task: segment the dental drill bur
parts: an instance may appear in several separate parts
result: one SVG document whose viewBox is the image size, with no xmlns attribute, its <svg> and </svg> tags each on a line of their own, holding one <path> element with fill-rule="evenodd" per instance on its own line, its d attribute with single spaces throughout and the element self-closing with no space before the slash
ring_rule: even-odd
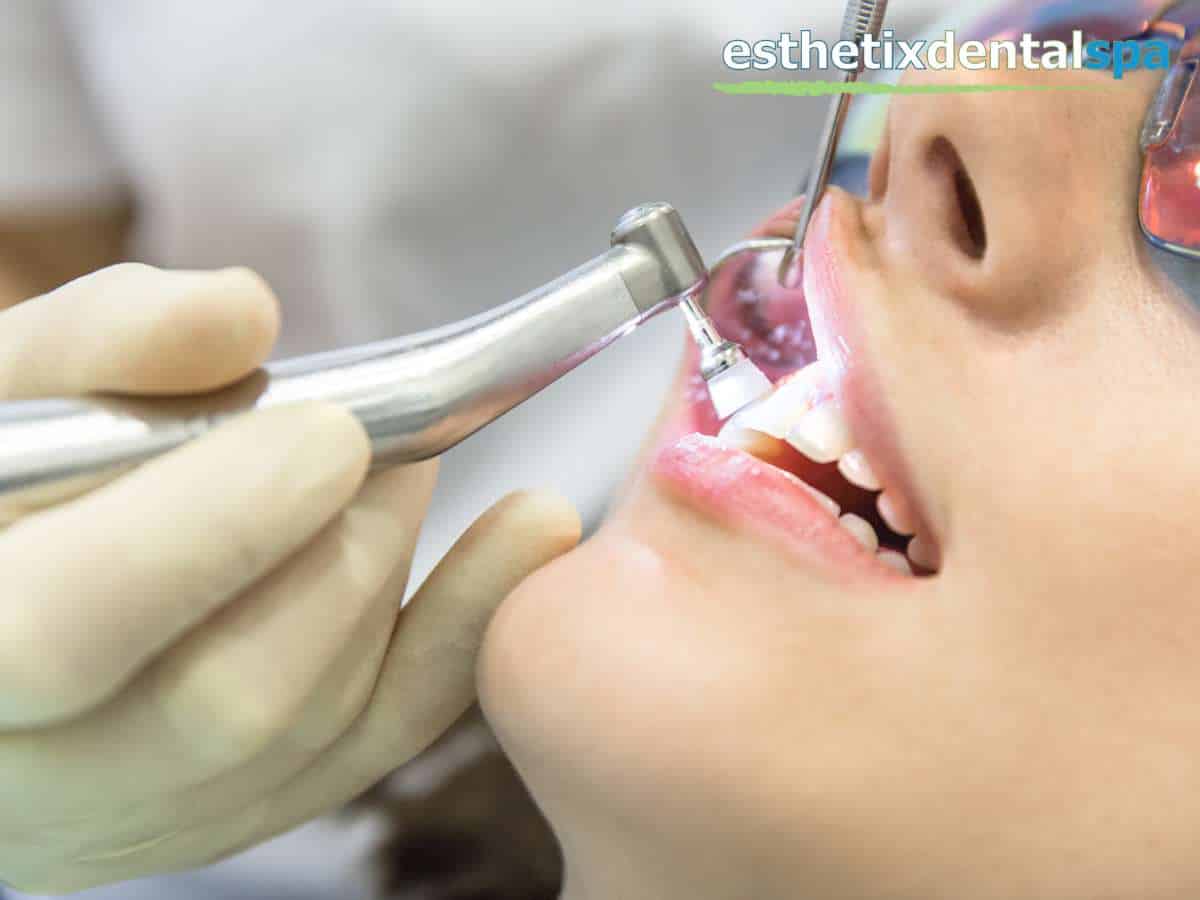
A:
<svg viewBox="0 0 1200 900">
<path fill-rule="evenodd" d="M 851 98 L 849 92 L 840 92 L 831 104 L 820 140 L 816 165 L 811 170 L 805 193 L 805 199 L 795 230 L 792 246 L 786 251 L 780 264 L 778 277 L 781 284 L 789 288 L 798 288 L 802 269 L 795 263 L 802 248 L 808 227 L 827 186 L 841 133 Z M 849 0 L 844 15 L 840 40 L 854 43 L 859 49 L 857 69 L 843 72 L 842 84 L 849 85 L 857 81 L 865 66 L 863 45 L 868 36 L 875 41 L 879 39 L 888 0 Z"/>
<path fill-rule="evenodd" d="M 703 288 L 707 269 L 678 213 L 667 203 L 652 203 L 629 210 L 612 230 L 609 251 L 526 295 L 473 318 L 406 337 L 269 364 L 233 386 L 203 396 L 152 398 L 109 395 L 0 404 L 0 526 L 26 513 L 89 491 L 131 468 L 205 434 L 233 416 L 266 407 L 317 399 L 342 405 L 361 422 L 370 441 L 374 465 L 415 461 L 438 455 L 518 405 L 654 315 Z"/>
</svg>

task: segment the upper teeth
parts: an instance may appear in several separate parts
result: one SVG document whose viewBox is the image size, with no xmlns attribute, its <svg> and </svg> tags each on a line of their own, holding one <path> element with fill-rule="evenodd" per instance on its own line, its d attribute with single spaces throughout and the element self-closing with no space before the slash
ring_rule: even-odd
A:
<svg viewBox="0 0 1200 900">
<path fill-rule="evenodd" d="M 828 374 L 820 362 L 805 367 L 779 383 L 776 390 L 740 411 L 729 420 L 721 431 L 722 438 L 738 432 L 755 431 L 786 441 L 807 457 L 819 463 L 832 463 L 853 452 L 853 441 L 839 404 L 831 395 L 827 386 Z M 871 475 L 864 457 L 857 468 Z"/>
<path fill-rule="evenodd" d="M 721 435 L 725 436 L 732 432 L 748 430 L 760 432 L 782 440 L 802 416 L 813 407 L 821 389 L 821 371 L 818 364 L 814 363 L 779 382 L 775 389 L 760 400 L 748 405 L 731 417 L 722 429 Z"/>
<path fill-rule="evenodd" d="M 850 483 L 869 491 L 877 491 L 881 489 L 882 485 L 861 449 L 854 448 L 842 455 L 838 462 L 838 470 Z"/>
<path fill-rule="evenodd" d="M 910 536 L 914 534 L 916 529 L 912 514 L 903 500 L 895 492 L 885 491 L 877 499 L 877 508 L 881 517 L 894 532 L 901 535 Z"/>
<path fill-rule="evenodd" d="M 835 401 L 828 401 L 806 411 L 787 433 L 786 439 L 789 444 L 809 458 L 819 463 L 833 463 L 854 446 L 840 407 Z"/>
<path fill-rule="evenodd" d="M 880 491 L 883 486 L 863 451 L 855 446 L 840 404 L 829 389 L 831 378 L 827 368 L 817 361 L 779 382 L 774 391 L 736 413 L 721 430 L 721 437 L 747 447 L 762 446 L 760 434 L 786 442 L 806 457 L 820 464 L 837 463 L 839 472 L 851 484 L 868 491 Z M 902 498 L 893 491 L 882 491 L 876 504 L 882 519 L 897 535 L 911 535 L 915 532 L 914 516 Z M 868 521 L 848 513 L 839 521 L 868 551 L 876 553 L 886 564 L 908 568 L 904 557 L 891 551 L 878 549 L 878 537 Z M 928 539 L 912 541 L 909 556 L 924 568 L 936 568 L 936 550 Z M 809 489 L 835 518 L 839 513 L 837 502 L 813 488 Z"/>
</svg>

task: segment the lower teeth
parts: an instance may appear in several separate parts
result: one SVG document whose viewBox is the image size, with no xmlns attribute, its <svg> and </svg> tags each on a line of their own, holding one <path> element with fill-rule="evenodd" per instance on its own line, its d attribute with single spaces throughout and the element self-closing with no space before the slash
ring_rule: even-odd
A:
<svg viewBox="0 0 1200 900">
<path fill-rule="evenodd" d="M 896 551 L 887 549 L 877 551 L 876 558 L 883 564 L 899 572 L 906 574 L 914 574 L 907 558 L 903 555 Z"/>
<path fill-rule="evenodd" d="M 879 546 L 879 538 L 873 526 L 863 518 L 853 514 L 845 514 L 839 519 L 839 523 L 869 552 L 875 552 Z"/>
<path fill-rule="evenodd" d="M 924 535 L 919 535 L 912 538 L 908 545 L 907 554 L 912 563 L 925 570 L 934 571 L 940 567 L 940 562 L 938 550 Z"/>
</svg>

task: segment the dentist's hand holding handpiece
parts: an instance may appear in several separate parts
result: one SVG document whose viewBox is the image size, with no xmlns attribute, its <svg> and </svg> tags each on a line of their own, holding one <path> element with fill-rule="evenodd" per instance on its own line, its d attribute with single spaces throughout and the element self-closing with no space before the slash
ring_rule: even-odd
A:
<svg viewBox="0 0 1200 900">
<path fill-rule="evenodd" d="M 58 892 L 196 866 L 228 855 L 338 807 L 427 746 L 466 709 L 474 697 L 474 656 L 491 611 L 526 575 L 577 543 L 580 525 L 573 508 L 552 494 L 511 495 L 478 519 L 401 611 L 411 556 L 436 477 L 435 461 L 369 474 L 369 442 L 356 420 L 334 405 L 304 404 L 248 414 L 81 497 L 31 513 L 0 531 L 0 802 L 0 879 L 26 891 Z M 97 273 L 0 313 L 0 401 L 108 391 L 142 395 L 202 393 L 232 383 L 257 368 L 270 352 L 280 322 L 276 301 L 265 283 L 250 271 L 172 272 L 124 264 Z"/>
</svg>

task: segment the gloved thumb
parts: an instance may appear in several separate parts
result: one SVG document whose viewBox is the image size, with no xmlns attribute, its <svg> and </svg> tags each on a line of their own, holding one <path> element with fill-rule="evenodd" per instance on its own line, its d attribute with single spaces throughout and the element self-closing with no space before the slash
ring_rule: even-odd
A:
<svg viewBox="0 0 1200 900">
<path fill-rule="evenodd" d="M 210 272 L 166 271 L 139 264 L 123 264 L 98 271 L 0 313 L 0 397 L 5 400 L 74 395 L 105 391 L 136 394 L 177 394 L 209 391 L 229 384 L 252 372 L 267 358 L 279 330 L 278 302 L 262 279 L 249 270 L 237 268 Z"/>
<path fill-rule="evenodd" d="M 385 772 L 433 741 L 465 711 L 475 698 L 475 664 L 482 638 L 494 609 L 531 573 L 577 545 L 582 528 L 578 514 L 568 500 L 549 492 L 521 492 L 506 497 L 478 519 L 441 561 L 402 612 L 372 706 L 372 715 L 380 716 L 371 735 L 372 753 L 394 754 L 402 750 L 402 758 L 375 759 Z"/>
</svg>

